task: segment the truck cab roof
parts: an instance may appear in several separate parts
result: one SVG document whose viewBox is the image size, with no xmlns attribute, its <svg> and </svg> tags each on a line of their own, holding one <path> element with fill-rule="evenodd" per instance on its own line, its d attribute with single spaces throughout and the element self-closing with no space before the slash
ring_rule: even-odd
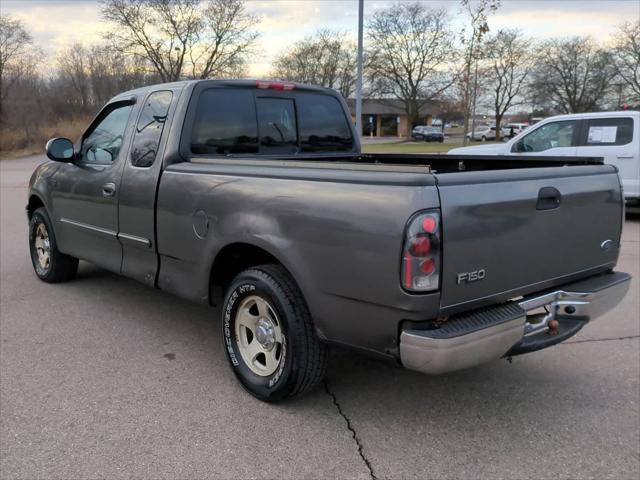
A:
<svg viewBox="0 0 640 480">
<path fill-rule="evenodd" d="M 334 90 L 329 88 L 294 82 L 288 82 L 271 80 L 251 79 L 201 79 L 197 80 L 188 80 L 155 84 L 142 87 L 123 92 L 112 98 L 110 102 L 129 99 L 131 96 L 144 95 L 149 92 L 166 89 L 181 89 L 187 87 L 195 87 L 195 85 L 203 83 L 213 86 L 223 86 L 235 88 L 250 88 L 282 90 L 297 90 L 321 92 L 328 93 L 334 95 L 340 95 Z"/>
<path fill-rule="evenodd" d="M 620 111 L 589 112 L 570 114 L 558 115 L 545 118 L 543 121 L 548 119 L 561 120 L 583 119 L 596 118 L 607 118 L 619 116 L 633 116 L 635 117 L 640 116 L 640 111 L 628 110 L 622 110 Z"/>
</svg>

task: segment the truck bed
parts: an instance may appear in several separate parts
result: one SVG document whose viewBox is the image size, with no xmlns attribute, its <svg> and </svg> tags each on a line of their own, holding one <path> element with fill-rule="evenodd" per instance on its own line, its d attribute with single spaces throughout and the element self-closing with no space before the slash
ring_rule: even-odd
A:
<svg viewBox="0 0 640 480">
<path fill-rule="evenodd" d="M 309 182 L 317 182 L 355 185 L 339 189 L 354 194 L 365 186 L 378 185 L 385 189 L 368 195 L 388 196 L 394 187 L 437 189 L 439 205 L 424 203 L 414 209 L 439 207 L 442 215 L 443 241 L 443 256 L 440 292 L 440 314 L 444 315 L 503 301 L 611 269 L 617 260 L 622 217 L 619 180 L 614 166 L 604 165 L 601 158 L 534 157 L 518 158 L 499 156 L 404 155 L 314 156 L 306 159 L 288 157 L 263 159 L 241 158 L 197 158 L 190 162 L 170 166 L 168 171 L 241 177 L 267 178 L 292 181 L 288 198 L 278 201 L 312 205 L 310 199 L 294 198 L 298 187 L 303 185 L 311 192 Z M 478 281 L 459 283 L 458 275 L 482 270 L 484 277 Z M 356 204 L 331 207 L 357 217 L 357 212 L 348 213 Z M 398 245 L 389 245 L 399 257 Z M 315 215 L 310 209 L 306 215 Z M 363 297 L 371 301 L 366 292 Z M 334 252 L 336 258 L 343 254 Z"/>
<path fill-rule="evenodd" d="M 358 161 L 383 165 L 421 165 L 428 166 L 431 172 L 447 173 L 461 171 L 497 170 L 564 166 L 573 165 L 598 165 L 603 164 L 603 159 L 598 157 L 561 157 L 539 156 L 514 157 L 490 155 L 479 155 L 475 156 L 463 155 L 419 154 L 364 154 L 358 157 Z"/>
<path fill-rule="evenodd" d="M 598 157 L 570 157 L 528 156 L 524 157 L 492 156 L 444 155 L 434 154 L 364 154 L 355 156 L 333 155 L 304 155 L 254 158 L 250 157 L 230 156 L 225 158 L 215 157 L 191 157 L 190 162 L 195 164 L 236 165 L 246 165 L 270 167 L 277 167 L 376 171 L 422 173 L 426 171 L 430 173 L 447 173 L 468 171 L 504 170 L 530 168 L 553 167 L 584 165 L 603 165 L 603 159 Z"/>
</svg>

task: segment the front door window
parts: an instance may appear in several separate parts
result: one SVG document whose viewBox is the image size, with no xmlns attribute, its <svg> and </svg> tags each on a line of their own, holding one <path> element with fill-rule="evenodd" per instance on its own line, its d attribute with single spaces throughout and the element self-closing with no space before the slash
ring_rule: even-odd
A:
<svg viewBox="0 0 640 480">
<path fill-rule="evenodd" d="M 127 104 L 109 110 L 104 114 L 102 118 L 84 138 L 82 144 L 80 155 L 80 163 L 99 164 L 110 164 L 116 159 L 122 146 L 123 138 L 129 115 L 133 105 Z"/>
<path fill-rule="evenodd" d="M 519 142 L 523 146 L 517 151 L 530 152 L 542 152 L 554 148 L 567 147 L 571 147 L 575 146 L 574 140 L 574 134 L 577 128 L 578 121 L 573 120 L 569 121 L 561 121 L 548 123 L 536 129 L 527 135 Z"/>
</svg>

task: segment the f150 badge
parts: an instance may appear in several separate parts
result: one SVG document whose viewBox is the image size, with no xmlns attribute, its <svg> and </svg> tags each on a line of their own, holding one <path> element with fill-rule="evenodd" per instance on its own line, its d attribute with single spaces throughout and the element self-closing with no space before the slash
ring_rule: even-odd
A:
<svg viewBox="0 0 640 480">
<path fill-rule="evenodd" d="M 465 283 L 470 283 L 482 280 L 485 278 L 486 274 L 485 269 L 479 269 L 479 270 L 468 272 L 459 273 L 456 278 L 456 283 L 459 285 Z"/>
</svg>

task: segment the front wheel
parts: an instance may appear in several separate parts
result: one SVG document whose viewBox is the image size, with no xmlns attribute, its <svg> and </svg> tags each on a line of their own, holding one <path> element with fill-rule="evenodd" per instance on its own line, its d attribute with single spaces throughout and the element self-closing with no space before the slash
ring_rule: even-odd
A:
<svg viewBox="0 0 640 480">
<path fill-rule="evenodd" d="M 301 292 L 288 272 L 280 265 L 262 265 L 242 272 L 235 278 L 228 290 L 223 307 L 223 336 L 227 357 L 234 373 L 244 388 L 260 400 L 272 402 L 302 394 L 310 390 L 320 382 L 324 376 L 327 362 L 327 348 L 316 336 L 311 317 Z"/>
<path fill-rule="evenodd" d="M 483 135 L 481 139 L 482 142 L 486 142 L 487 141 L 487 137 Z"/>
<path fill-rule="evenodd" d="M 73 279 L 76 274 L 78 266 L 78 259 L 64 254 L 59 251 L 50 219 L 45 208 L 42 207 L 35 210 L 32 215 L 29 224 L 29 238 L 30 254 L 34 270 L 37 276 L 42 280 L 46 282 L 53 283 L 67 281 Z"/>
</svg>

